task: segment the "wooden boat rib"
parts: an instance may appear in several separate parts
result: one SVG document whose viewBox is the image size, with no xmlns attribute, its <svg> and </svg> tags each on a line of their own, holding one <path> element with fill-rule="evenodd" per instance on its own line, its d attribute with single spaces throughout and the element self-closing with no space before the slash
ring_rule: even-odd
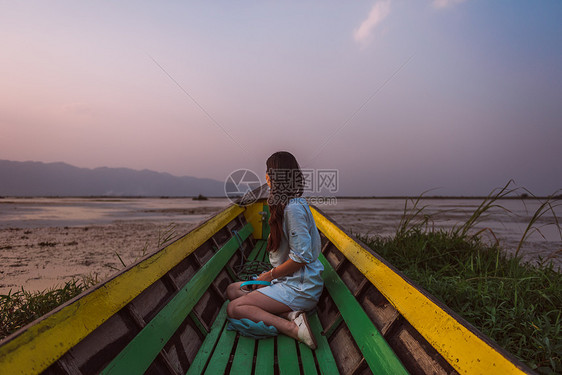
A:
<svg viewBox="0 0 562 375">
<path fill-rule="evenodd" d="M 226 329 L 226 286 L 237 279 L 236 268 L 245 261 L 268 261 L 265 245 L 269 229 L 267 224 L 268 208 L 264 198 L 267 190 L 263 187 L 256 192 L 258 201 L 246 206 L 232 204 L 185 235 L 8 337 L 0 343 L 0 374 L 221 374 L 366 374 L 370 373 L 453 374 L 522 374 L 533 372 L 434 298 L 413 283 L 367 247 L 352 237 L 315 206 L 311 209 L 321 234 L 325 289 L 316 311 L 308 316 L 319 343 L 315 352 L 283 335 L 259 341 L 241 336 Z"/>
</svg>

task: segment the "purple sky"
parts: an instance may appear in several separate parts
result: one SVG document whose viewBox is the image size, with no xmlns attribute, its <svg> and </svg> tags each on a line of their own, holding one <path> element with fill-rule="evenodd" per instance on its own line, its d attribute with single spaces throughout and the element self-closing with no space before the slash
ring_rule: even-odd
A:
<svg viewBox="0 0 562 375">
<path fill-rule="evenodd" d="M 414 195 L 435 188 L 434 194 L 482 195 L 512 179 L 539 195 L 551 194 L 562 186 L 562 1 L 515 1 L 439 0 L 415 1 L 383 0 L 345 3 L 329 1 L 289 2 L 72 2 L 4 2 L 0 4 L 0 159 L 49 162 L 60 161 L 82 167 L 126 167 L 225 180 L 231 171 L 241 168 L 253 169 L 263 179 L 266 158 L 276 150 L 291 150 L 304 168 L 337 169 L 340 195 Z"/>
</svg>

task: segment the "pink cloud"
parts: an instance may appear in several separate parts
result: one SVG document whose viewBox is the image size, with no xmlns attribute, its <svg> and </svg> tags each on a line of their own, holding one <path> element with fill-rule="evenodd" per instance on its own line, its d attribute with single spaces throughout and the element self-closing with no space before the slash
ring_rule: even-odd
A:
<svg viewBox="0 0 562 375">
<path fill-rule="evenodd" d="M 451 6 L 455 4 L 458 4 L 465 1 L 466 0 L 433 0 L 432 2 L 432 6 L 435 8 L 440 9 L 445 8 Z"/>
<path fill-rule="evenodd" d="M 374 29 L 389 15 L 390 11 L 390 0 L 383 0 L 375 3 L 370 12 L 368 16 L 354 32 L 354 38 L 356 42 L 363 44 L 367 43 L 370 39 L 372 35 Z"/>
</svg>

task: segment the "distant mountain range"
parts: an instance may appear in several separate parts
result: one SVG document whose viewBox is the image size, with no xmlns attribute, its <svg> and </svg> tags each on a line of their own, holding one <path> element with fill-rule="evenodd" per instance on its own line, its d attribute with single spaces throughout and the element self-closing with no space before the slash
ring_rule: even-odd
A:
<svg viewBox="0 0 562 375">
<path fill-rule="evenodd" d="M 64 163 L 20 162 L 4 160 L 0 160 L 0 196 L 196 196 L 200 194 L 207 196 L 225 196 L 224 189 L 224 182 L 211 179 L 204 179 L 187 176 L 180 177 L 169 174 L 145 170 L 140 171 L 126 168 L 110 168 L 104 167 L 92 169 L 80 168 Z"/>
</svg>

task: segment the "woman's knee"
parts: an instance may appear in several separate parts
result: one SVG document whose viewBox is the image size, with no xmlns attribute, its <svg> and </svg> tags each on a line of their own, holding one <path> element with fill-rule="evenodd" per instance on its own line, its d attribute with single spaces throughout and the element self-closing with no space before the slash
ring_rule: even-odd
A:
<svg viewBox="0 0 562 375">
<path fill-rule="evenodd" d="M 236 299 L 242 295 L 240 288 L 241 282 L 236 282 L 228 285 L 226 290 L 227 298 L 232 301 L 232 300 Z"/>
<path fill-rule="evenodd" d="M 234 311 L 233 301 L 230 301 L 227 306 L 227 316 L 231 318 L 234 318 Z"/>
<path fill-rule="evenodd" d="M 237 283 L 232 283 L 227 286 L 226 292 L 228 299 L 232 301 L 233 300 L 236 298 L 235 289 L 235 284 Z"/>
<path fill-rule="evenodd" d="M 240 316 L 239 313 L 240 299 L 235 299 L 237 300 L 232 300 L 228 303 L 227 308 L 227 313 L 228 317 L 237 319 Z"/>
</svg>

